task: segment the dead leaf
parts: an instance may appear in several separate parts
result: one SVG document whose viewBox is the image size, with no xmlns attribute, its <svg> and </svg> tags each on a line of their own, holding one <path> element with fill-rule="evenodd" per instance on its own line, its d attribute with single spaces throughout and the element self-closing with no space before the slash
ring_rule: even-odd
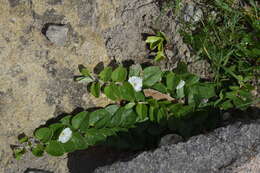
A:
<svg viewBox="0 0 260 173">
<path fill-rule="evenodd" d="M 167 94 L 164 94 L 156 90 L 150 89 L 144 89 L 143 91 L 145 96 L 147 97 L 151 97 L 157 100 L 166 100 L 174 102 L 178 102 L 178 100 L 172 97 Z"/>
</svg>

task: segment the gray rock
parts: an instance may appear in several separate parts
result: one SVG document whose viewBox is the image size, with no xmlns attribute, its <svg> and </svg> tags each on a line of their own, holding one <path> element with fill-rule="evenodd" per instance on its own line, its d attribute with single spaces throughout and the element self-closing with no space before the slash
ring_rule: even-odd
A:
<svg viewBox="0 0 260 173">
<path fill-rule="evenodd" d="M 225 112 L 222 116 L 223 120 L 227 120 L 231 118 L 231 114 L 229 112 Z"/>
<path fill-rule="evenodd" d="M 202 9 L 199 8 L 192 3 L 189 3 L 185 6 L 184 11 L 184 15 L 183 17 L 186 22 L 197 22 L 203 17 L 203 13 Z"/>
<path fill-rule="evenodd" d="M 10 7 L 14 7 L 18 5 L 20 2 L 20 0 L 8 0 L 10 5 Z"/>
<path fill-rule="evenodd" d="M 65 45 L 67 40 L 68 34 L 69 29 L 65 26 L 53 25 L 49 25 L 51 26 L 48 26 L 46 33 L 46 37 L 53 43 L 59 46 L 63 46 Z"/>
<path fill-rule="evenodd" d="M 172 173 L 232 173 L 239 172 L 237 168 L 247 170 L 251 168 L 251 172 L 257 173 L 260 169 L 258 165 L 258 168 L 250 167 L 251 160 L 254 158 L 253 162 L 255 166 L 260 159 L 256 157 L 260 152 L 260 120 L 249 123 L 238 123 L 217 129 L 213 132 L 206 135 L 201 135 L 193 137 L 186 142 L 168 146 L 164 146 L 153 151 L 143 152 L 135 158 L 127 162 L 118 162 L 112 165 L 96 169 L 94 173 Z"/>
<path fill-rule="evenodd" d="M 146 46 L 145 40 L 146 38 L 146 34 L 155 34 L 155 31 L 162 31 L 165 33 L 170 44 L 174 45 L 172 50 L 166 50 L 167 56 L 171 62 L 163 63 L 162 66 L 168 65 L 172 67 L 174 66 L 168 63 L 175 62 L 179 59 L 185 57 L 182 51 L 179 51 L 180 47 L 183 45 L 182 38 L 178 36 L 178 32 L 177 23 L 175 20 L 174 16 L 171 12 L 167 13 L 169 15 L 161 15 L 160 9 L 154 0 L 130 0 L 121 0 L 119 7 L 116 12 L 114 21 L 123 21 L 116 25 L 102 31 L 103 36 L 105 40 L 108 55 L 115 58 L 117 60 L 122 61 L 120 60 L 132 59 L 138 62 L 142 62 L 147 59 L 149 52 Z"/>
<path fill-rule="evenodd" d="M 168 134 L 161 138 L 159 145 L 160 147 L 163 146 L 169 145 L 176 144 L 183 141 L 183 138 L 180 136 L 176 134 Z"/>
</svg>

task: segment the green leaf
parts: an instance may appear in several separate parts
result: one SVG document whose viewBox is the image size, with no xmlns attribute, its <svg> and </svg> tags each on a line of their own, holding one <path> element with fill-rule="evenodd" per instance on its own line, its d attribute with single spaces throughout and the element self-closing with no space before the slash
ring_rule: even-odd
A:
<svg viewBox="0 0 260 173">
<path fill-rule="evenodd" d="M 155 50 L 159 45 L 159 44 L 163 41 L 159 40 L 158 41 L 150 43 L 149 42 L 150 46 L 150 50 Z"/>
<path fill-rule="evenodd" d="M 185 94 L 184 91 L 184 87 L 183 87 L 181 88 L 180 88 L 176 90 L 177 96 L 177 98 L 184 98 Z"/>
<path fill-rule="evenodd" d="M 77 148 L 77 147 L 73 140 L 72 141 L 72 137 L 68 142 L 65 143 L 61 143 L 61 144 L 64 149 L 64 151 L 68 153 L 71 152 L 75 151 Z"/>
<path fill-rule="evenodd" d="M 43 156 L 44 150 L 44 146 L 40 144 L 37 144 L 35 148 L 34 146 L 32 149 L 32 154 L 37 157 L 39 157 Z"/>
<path fill-rule="evenodd" d="M 49 127 L 53 132 L 54 133 L 58 130 L 64 128 L 64 125 L 60 123 L 53 123 L 55 124 L 51 124 Z"/>
<path fill-rule="evenodd" d="M 145 101 L 145 97 L 143 93 L 144 92 L 135 92 L 135 97 L 137 101 Z"/>
<path fill-rule="evenodd" d="M 187 116 L 187 115 L 193 111 L 193 106 L 188 105 L 184 105 L 179 103 L 177 104 L 172 104 L 174 105 L 170 106 L 170 110 L 174 115 L 174 117 L 178 117 L 178 118 Z"/>
<path fill-rule="evenodd" d="M 88 129 L 88 131 L 86 131 L 84 138 L 87 144 L 90 145 L 95 145 L 100 142 L 104 141 L 107 136 L 102 133 L 103 132 L 105 132 L 101 130 L 103 129 L 99 129 L 91 128 L 92 129 Z"/>
<path fill-rule="evenodd" d="M 116 68 L 112 73 L 112 76 L 111 77 L 113 81 L 117 82 L 121 82 L 125 81 L 127 76 L 127 72 L 126 68 L 119 66 L 121 67 Z"/>
<path fill-rule="evenodd" d="M 164 57 L 163 46 L 163 42 L 160 42 L 158 45 L 158 49 L 157 56 L 159 54 L 163 54 L 162 57 L 163 55 Z"/>
<path fill-rule="evenodd" d="M 107 127 L 128 127 L 134 125 L 136 122 L 137 115 L 136 114 L 132 109 L 126 109 L 123 107 L 122 107 L 118 109 L 110 121 L 108 122 Z"/>
<path fill-rule="evenodd" d="M 89 125 L 92 126 L 96 126 L 98 122 L 104 119 L 104 118 L 108 118 L 112 115 L 105 109 L 101 109 L 97 110 L 93 112 L 90 113 L 89 118 Z M 101 125 L 100 123 L 99 126 L 99 128 L 101 128 L 100 126 L 104 125 L 108 122 L 104 122 L 104 124 Z"/>
<path fill-rule="evenodd" d="M 26 142 L 28 142 L 29 138 L 30 137 L 26 136 L 23 132 L 23 134 L 18 136 L 19 143 L 22 144 Z"/>
<path fill-rule="evenodd" d="M 62 156 L 64 153 L 64 149 L 61 144 L 61 143 L 57 141 L 51 140 L 47 146 L 45 150 L 47 153 L 53 156 Z"/>
<path fill-rule="evenodd" d="M 189 88 L 189 96 L 188 94 L 189 101 L 188 99 L 190 105 L 192 103 L 200 104 L 200 102 L 204 99 L 208 99 L 212 97 L 216 96 L 215 89 L 215 85 L 210 83 L 200 83 L 193 85 L 190 87 Z"/>
<path fill-rule="evenodd" d="M 229 110 L 227 109 L 233 108 L 233 105 L 230 100 L 228 100 L 224 102 L 220 105 L 220 108 L 224 110 Z"/>
<path fill-rule="evenodd" d="M 87 112 L 83 111 L 84 112 L 81 112 L 76 115 L 72 118 L 72 127 L 75 129 L 81 128 L 79 127 L 83 125 L 81 124 L 86 124 L 83 126 L 87 126 L 88 128 L 88 123 Z"/>
<path fill-rule="evenodd" d="M 26 149 L 24 148 L 15 148 L 13 151 L 15 159 L 18 160 L 20 160 L 22 156 L 26 153 Z"/>
<path fill-rule="evenodd" d="M 85 76 L 91 76 L 89 70 L 86 68 L 82 66 L 79 66 L 79 70 L 82 75 Z"/>
<path fill-rule="evenodd" d="M 135 76 L 140 77 L 142 70 L 142 68 L 140 64 L 134 64 L 136 65 L 132 65 L 129 70 L 129 77 Z"/>
<path fill-rule="evenodd" d="M 71 139 L 74 144 L 75 144 L 77 149 L 80 150 L 85 149 L 89 146 L 88 145 L 83 136 L 80 136 L 82 135 L 78 132 L 74 132 L 72 135 Z"/>
<path fill-rule="evenodd" d="M 188 68 L 186 63 L 182 62 L 179 62 L 176 69 L 174 69 L 174 73 L 179 74 L 183 74 L 188 72 Z"/>
<path fill-rule="evenodd" d="M 119 92 L 119 88 L 116 84 L 112 83 L 109 85 L 105 86 L 104 90 L 104 94 L 110 99 L 112 100 L 116 100 L 119 99 L 118 92 Z"/>
<path fill-rule="evenodd" d="M 53 134 L 52 130 L 46 127 L 42 128 L 37 129 L 34 133 L 34 136 L 39 140 L 43 142 L 46 142 L 50 140 Z"/>
<path fill-rule="evenodd" d="M 136 109 L 136 110 L 138 117 L 138 122 L 146 121 L 148 118 L 148 107 L 144 104 L 137 104 Z"/>
<path fill-rule="evenodd" d="M 71 117 L 73 116 L 70 115 L 68 115 L 64 117 L 59 121 L 63 124 L 69 126 L 71 125 Z"/>
<path fill-rule="evenodd" d="M 84 77 L 80 76 L 81 77 L 77 77 L 74 79 L 80 83 L 89 83 L 94 81 L 94 79 L 93 78 L 88 76 Z"/>
<path fill-rule="evenodd" d="M 48 127 L 52 130 L 53 134 L 53 137 L 51 138 L 58 138 L 58 137 L 63 129 L 64 129 L 65 126 L 63 124 L 59 123 L 56 123 L 52 124 Z"/>
<path fill-rule="evenodd" d="M 157 122 L 161 124 L 165 123 L 165 120 L 167 120 L 167 115 L 168 117 L 166 109 L 163 107 L 159 108 L 159 110 L 157 116 Z"/>
<path fill-rule="evenodd" d="M 92 95 L 98 98 L 100 95 L 100 83 L 98 82 L 93 82 L 91 85 L 90 91 Z"/>
<path fill-rule="evenodd" d="M 155 106 L 150 106 L 149 109 L 149 115 L 150 121 L 154 122 L 155 121 L 157 120 L 158 108 L 154 107 Z"/>
<path fill-rule="evenodd" d="M 162 38 L 163 40 L 167 41 L 167 40 L 166 36 L 164 32 L 159 31 L 159 33 L 158 31 L 156 35 Z"/>
<path fill-rule="evenodd" d="M 154 89 L 162 93 L 167 93 L 167 89 L 165 85 L 161 83 L 157 83 L 151 87 L 153 88 L 151 89 Z"/>
<path fill-rule="evenodd" d="M 119 106 L 117 105 L 110 105 L 106 107 L 105 110 L 108 111 L 112 116 L 119 108 Z"/>
<path fill-rule="evenodd" d="M 106 82 L 110 80 L 111 80 L 112 70 L 112 68 L 110 67 L 106 67 L 100 72 L 99 76 L 102 81 Z"/>
<path fill-rule="evenodd" d="M 153 86 L 155 83 L 160 81 L 162 77 L 162 72 L 160 68 L 156 66 L 150 66 L 152 67 L 148 67 L 144 69 L 144 79 L 143 84 L 146 86 Z"/>
<path fill-rule="evenodd" d="M 195 84 L 197 84 L 199 82 L 200 78 L 197 76 L 193 74 L 187 73 L 184 74 L 180 76 L 184 81 L 185 79 L 185 85 L 188 86 Z"/>
<path fill-rule="evenodd" d="M 162 38 L 157 36 L 151 36 L 147 37 L 147 38 L 145 42 L 148 43 L 152 43 L 157 42 L 162 40 Z"/>
<path fill-rule="evenodd" d="M 122 86 L 119 87 L 119 89 L 120 95 L 123 100 L 132 101 L 136 100 L 135 99 L 135 93 L 134 89 L 130 83 L 128 82 L 124 82 Z"/>
<path fill-rule="evenodd" d="M 155 61 L 159 61 L 165 58 L 166 57 L 163 51 L 158 51 L 156 57 L 155 56 Z M 161 49 L 162 49 L 162 48 L 161 47 Z"/>
<path fill-rule="evenodd" d="M 180 80 L 179 78 L 176 82 L 176 80 L 175 76 L 176 76 L 173 72 L 169 72 L 166 76 L 166 83 L 167 89 L 172 90 L 174 90 L 178 84 Z"/>
<path fill-rule="evenodd" d="M 131 109 L 137 104 L 133 102 L 131 102 L 125 105 L 125 109 Z"/>
</svg>

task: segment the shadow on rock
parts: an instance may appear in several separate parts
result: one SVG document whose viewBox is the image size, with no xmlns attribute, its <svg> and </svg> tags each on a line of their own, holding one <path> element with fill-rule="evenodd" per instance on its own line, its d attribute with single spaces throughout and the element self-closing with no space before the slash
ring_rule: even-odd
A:
<svg viewBox="0 0 260 173">
<path fill-rule="evenodd" d="M 39 169 L 28 168 L 24 173 L 52 173 L 52 172 Z"/>
<path fill-rule="evenodd" d="M 129 160 L 133 154 L 128 152 L 113 149 L 106 147 L 96 146 L 98 147 L 92 147 L 86 150 L 77 151 L 68 154 L 68 163 L 67 163 L 70 173 L 92 173 L 96 168 L 111 164 L 115 162 L 121 160 L 119 161 Z"/>
</svg>

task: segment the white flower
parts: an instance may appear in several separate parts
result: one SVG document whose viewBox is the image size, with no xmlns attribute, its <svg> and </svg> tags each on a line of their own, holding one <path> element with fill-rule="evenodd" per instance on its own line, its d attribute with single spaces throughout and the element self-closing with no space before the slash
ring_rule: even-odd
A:
<svg viewBox="0 0 260 173">
<path fill-rule="evenodd" d="M 61 133 L 59 136 L 58 141 L 62 143 L 65 143 L 69 141 L 72 135 L 72 132 L 70 128 L 65 128 Z"/>
<path fill-rule="evenodd" d="M 138 92 L 142 90 L 143 80 L 142 78 L 135 76 L 133 76 L 129 78 L 128 81 L 132 86 L 133 86 L 134 90 Z"/>
<path fill-rule="evenodd" d="M 184 87 L 185 83 L 185 81 L 181 80 L 178 84 L 176 88 L 176 89 L 180 89 Z"/>
</svg>

